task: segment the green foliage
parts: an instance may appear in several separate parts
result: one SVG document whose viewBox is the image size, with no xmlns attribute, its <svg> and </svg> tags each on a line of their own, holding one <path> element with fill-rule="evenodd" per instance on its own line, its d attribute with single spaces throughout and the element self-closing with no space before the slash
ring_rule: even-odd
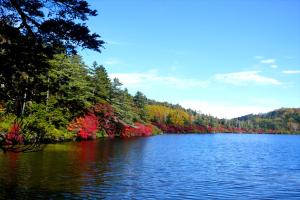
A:
<svg viewBox="0 0 300 200">
<path fill-rule="evenodd" d="M 109 101 L 111 90 L 112 92 L 112 84 L 110 79 L 109 78 L 105 68 L 102 65 L 98 66 L 96 62 L 94 62 L 92 68 L 91 72 L 92 76 L 91 81 L 93 89 L 94 101 L 96 103 L 104 101 Z"/>
<path fill-rule="evenodd" d="M 43 136 L 45 140 L 56 140 L 60 138 L 64 138 L 67 139 L 72 137 L 72 135 L 71 134 L 67 132 L 66 127 L 71 114 L 67 113 L 61 108 L 57 108 L 49 106 L 44 105 L 46 104 L 41 104 L 33 103 L 28 109 L 27 113 L 27 117 L 24 119 L 26 124 L 28 124 L 27 129 L 27 131 L 29 131 L 33 133 L 38 133 Z"/>
<path fill-rule="evenodd" d="M 19 117 L 24 114 L 27 101 L 34 101 L 39 102 L 43 101 L 49 84 L 45 84 L 44 77 L 47 77 L 50 67 L 48 60 L 52 58 L 54 54 L 61 52 L 75 53 L 78 46 L 94 50 L 99 52 L 104 42 L 100 39 L 98 34 L 91 34 L 87 26 L 82 22 L 87 20 L 89 16 L 95 16 L 97 11 L 90 9 L 86 1 L 80 0 L 48 1 L 37 0 L 33 1 L 1 0 L 0 15 L 0 58 L 1 62 L 0 73 L 0 93 L 1 99 L 12 104 L 11 111 Z"/>
<path fill-rule="evenodd" d="M 1 128 L 6 132 L 12 121 L 11 116 L 15 116 L 27 125 L 23 127 L 22 132 L 27 140 L 34 138 L 47 139 L 47 138 L 70 137 L 66 130 L 66 125 L 72 118 L 85 112 L 87 108 L 92 107 L 94 98 L 92 80 L 86 67 L 79 56 L 75 55 L 78 47 L 88 48 L 99 52 L 104 42 L 99 39 L 99 34 L 91 33 L 87 26 L 83 22 L 87 20 L 89 16 L 97 16 L 96 11 L 89 8 L 89 4 L 85 0 L 44 1 L 40 0 L 32 1 L 1 0 L 0 11 L 0 58 L 1 62 L 0 73 L 0 106 Z"/>
<path fill-rule="evenodd" d="M 233 121 L 238 121 L 240 126 L 243 128 L 248 129 L 252 129 L 275 130 L 280 133 L 299 133 L 300 131 L 300 109 L 298 108 L 282 108 L 268 113 L 255 115 L 248 115 L 237 118 L 232 120 Z"/>
<path fill-rule="evenodd" d="M 88 71 L 82 60 L 80 56 L 68 56 L 61 54 L 55 55 L 54 59 L 49 61 L 51 68 L 49 72 L 49 89 L 50 95 L 54 95 L 59 105 L 60 106 L 68 109 L 75 116 L 81 113 L 87 108 L 91 106 L 93 102 L 89 101 L 93 98 L 93 89 L 89 81 Z"/>
<path fill-rule="evenodd" d="M 102 130 L 96 132 L 96 136 L 97 138 L 101 138 L 108 137 L 108 135 L 105 131 L 105 130 L 102 129 Z"/>
<path fill-rule="evenodd" d="M 163 133 L 162 129 L 161 131 L 157 126 L 152 126 L 152 135 L 158 135 Z"/>
<path fill-rule="evenodd" d="M 110 93 L 110 102 L 113 107 L 118 118 L 125 122 L 129 124 L 133 124 L 134 121 L 138 121 L 140 118 L 134 108 L 134 104 L 133 97 L 129 94 L 127 89 L 123 90 L 121 88 L 122 84 L 120 83 L 118 79 L 114 78 L 112 84 L 112 89 Z"/>
<path fill-rule="evenodd" d="M 0 118 L 0 133 L 4 133 L 7 132 L 11 125 L 14 121 L 16 118 L 16 116 L 12 114 L 8 114 L 6 115 L 2 115 Z"/>
<path fill-rule="evenodd" d="M 146 121 L 148 117 L 147 114 L 148 114 L 146 109 L 147 99 L 146 97 L 142 92 L 138 91 L 133 98 L 134 104 L 136 108 L 137 112 L 138 115 L 140 120 L 145 122 Z"/>
</svg>

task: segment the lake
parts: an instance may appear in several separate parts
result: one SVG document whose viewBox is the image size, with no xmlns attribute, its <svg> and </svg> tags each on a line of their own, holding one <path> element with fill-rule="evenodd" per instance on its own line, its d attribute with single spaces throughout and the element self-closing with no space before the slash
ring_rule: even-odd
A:
<svg viewBox="0 0 300 200">
<path fill-rule="evenodd" d="M 40 152 L 17 154 L 6 154 L 0 153 L 0 199 L 87 199 L 221 199 L 300 199 L 300 135 L 220 134 L 167 134 L 157 136 L 141 138 L 119 139 L 105 139 L 101 140 L 48 145 L 44 151 Z"/>
</svg>

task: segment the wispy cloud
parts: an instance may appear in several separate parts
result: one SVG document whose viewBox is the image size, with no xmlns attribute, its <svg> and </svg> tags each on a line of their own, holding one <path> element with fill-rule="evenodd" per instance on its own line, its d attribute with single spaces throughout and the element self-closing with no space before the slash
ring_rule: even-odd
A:
<svg viewBox="0 0 300 200">
<path fill-rule="evenodd" d="M 220 81 L 226 83 L 237 85 L 247 85 L 252 84 L 271 85 L 278 85 L 282 84 L 281 82 L 273 78 L 267 77 L 260 75 L 260 71 L 245 71 L 243 72 L 239 72 L 220 74 L 216 74 L 214 77 L 215 80 Z"/>
<path fill-rule="evenodd" d="M 229 119 L 249 114 L 255 114 L 267 112 L 272 110 L 276 108 L 277 107 L 266 106 L 268 107 L 261 105 L 251 105 L 253 104 L 247 105 L 236 105 L 222 102 L 222 103 L 218 102 L 218 103 L 204 101 L 190 100 L 185 100 L 178 103 L 184 107 L 193 109 L 205 114 L 209 114 L 216 117 Z"/>
<path fill-rule="evenodd" d="M 300 70 L 286 70 L 282 71 L 282 73 L 287 74 L 300 74 Z"/>
<path fill-rule="evenodd" d="M 260 63 L 265 64 L 273 64 L 277 61 L 274 59 L 264 59 L 260 61 Z"/>
<path fill-rule="evenodd" d="M 217 74 L 210 78 L 206 80 L 202 80 L 187 78 L 183 78 L 172 76 L 163 76 L 158 74 L 157 70 L 149 70 L 151 71 L 143 72 L 121 73 L 113 73 L 109 74 L 111 79 L 118 78 L 124 85 L 124 86 L 129 88 L 162 87 L 176 88 L 181 89 L 197 87 L 204 88 L 208 87 L 212 80 L 220 81 L 221 82 L 236 85 L 242 86 L 251 84 L 262 85 L 281 85 L 281 82 L 273 78 L 262 76 L 259 71 L 250 71 L 229 73 L 221 74 Z"/>
<path fill-rule="evenodd" d="M 170 76 L 164 76 L 158 75 L 157 71 L 156 70 L 152 70 L 147 72 L 141 73 L 113 73 L 108 75 L 112 78 L 117 78 L 123 83 L 125 87 L 128 87 L 141 88 L 145 86 L 147 87 L 156 86 L 163 87 L 182 88 L 180 89 L 195 87 L 206 87 L 208 83 L 207 81 L 203 81 L 195 79 L 182 78 Z"/>
<path fill-rule="evenodd" d="M 255 56 L 254 58 L 259 61 L 260 64 L 265 64 L 274 69 L 278 68 L 278 64 L 277 66 L 276 61 L 274 58 L 266 58 L 263 56 Z"/>
</svg>

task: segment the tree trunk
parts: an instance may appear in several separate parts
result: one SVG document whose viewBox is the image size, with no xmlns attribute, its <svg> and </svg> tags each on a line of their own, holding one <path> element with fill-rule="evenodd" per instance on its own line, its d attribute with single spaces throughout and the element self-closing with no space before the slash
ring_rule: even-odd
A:
<svg viewBox="0 0 300 200">
<path fill-rule="evenodd" d="M 47 87 L 46 100 L 46 108 L 48 111 L 48 105 L 50 93 L 49 89 L 49 85 L 50 79 L 48 74 L 47 77 Z"/>
<path fill-rule="evenodd" d="M 26 105 L 27 92 L 27 88 L 25 88 L 25 91 L 23 99 L 23 103 L 21 112 L 21 116 L 24 114 Z"/>
</svg>

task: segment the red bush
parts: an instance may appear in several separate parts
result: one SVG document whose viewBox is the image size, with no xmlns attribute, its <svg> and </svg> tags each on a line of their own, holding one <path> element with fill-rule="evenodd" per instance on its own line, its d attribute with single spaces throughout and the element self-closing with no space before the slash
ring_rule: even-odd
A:
<svg viewBox="0 0 300 200">
<path fill-rule="evenodd" d="M 164 124 L 156 122 L 155 122 L 152 124 L 156 126 L 160 129 L 165 133 L 210 133 L 212 131 L 211 128 L 212 127 L 207 127 L 200 125 L 191 125 L 181 126 L 169 124 Z"/>
<path fill-rule="evenodd" d="M 97 118 L 96 115 L 90 113 L 86 115 L 85 115 L 82 117 L 77 117 L 74 121 L 69 124 L 68 129 L 69 131 L 73 131 L 77 133 L 77 137 L 81 139 L 94 139 L 96 138 L 96 134 L 98 127 L 99 123 Z"/>
<path fill-rule="evenodd" d="M 82 139 L 91 139 L 96 138 L 96 134 L 97 130 L 105 130 L 106 134 L 110 137 L 115 137 L 115 136 L 120 134 L 123 130 L 123 126 L 120 122 L 115 114 L 113 107 L 110 104 L 106 103 L 99 103 L 89 109 L 89 114 L 86 115 L 82 117 L 78 117 L 69 124 L 68 129 L 68 130 L 76 132 L 78 137 Z"/>
<path fill-rule="evenodd" d="M 97 104 L 91 109 L 93 113 L 98 116 L 99 124 L 99 128 L 105 130 L 106 134 L 110 137 L 113 137 L 117 135 L 121 131 L 122 127 L 123 126 L 119 123 L 114 111 L 113 107 L 110 104 L 106 103 L 101 103 Z"/>
<path fill-rule="evenodd" d="M 146 125 L 139 123 L 135 123 L 134 126 L 129 126 L 127 125 L 123 127 L 123 131 L 121 132 L 120 136 L 124 138 L 128 137 L 139 136 L 151 136 L 153 131 L 153 129 L 152 125 Z"/>
<path fill-rule="evenodd" d="M 12 124 L 8 133 L 4 136 L 5 138 L 5 143 L 8 144 L 19 144 L 24 142 L 24 138 L 22 134 L 21 133 L 21 125 L 15 122 L 15 123 Z"/>
<path fill-rule="evenodd" d="M 96 138 L 96 130 L 105 130 L 106 134 L 111 137 L 119 136 L 125 138 L 135 136 L 150 136 L 154 130 L 153 125 L 150 124 L 146 125 L 140 123 L 136 123 L 132 126 L 128 125 L 117 117 L 113 108 L 110 104 L 106 103 L 99 103 L 89 109 L 89 114 L 82 117 L 78 117 L 69 124 L 68 130 L 76 132 L 78 137 L 82 139 Z"/>
</svg>

